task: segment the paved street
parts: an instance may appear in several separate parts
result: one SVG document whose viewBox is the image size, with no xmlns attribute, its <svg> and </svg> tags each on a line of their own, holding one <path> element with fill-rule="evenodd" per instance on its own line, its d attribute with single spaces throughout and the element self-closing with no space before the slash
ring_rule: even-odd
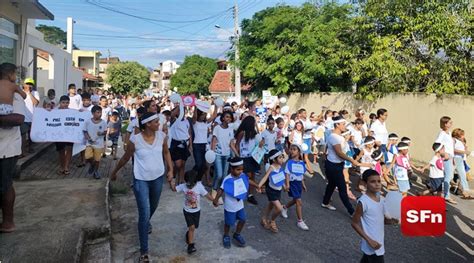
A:
<svg viewBox="0 0 474 263">
<path fill-rule="evenodd" d="M 259 215 L 267 200 L 265 195 L 258 195 L 259 207 L 245 203 L 248 220 L 242 235 L 247 239 L 248 246 L 244 248 L 233 246 L 229 251 L 223 248 L 221 242 L 223 223 L 223 207 L 215 208 L 206 200 L 202 200 L 201 224 L 196 236 L 196 245 L 198 252 L 190 257 L 186 254 L 184 238 L 186 230 L 182 209 L 182 195 L 173 192 L 165 186 L 157 212 L 151 220 L 155 230 L 150 236 L 150 254 L 164 262 L 199 261 L 232 261 L 267 262 L 281 261 L 286 262 L 357 262 L 361 256 L 359 249 L 359 238 L 350 225 L 350 220 L 337 195 L 333 195 L 333 204 L 338 210 L 334 212 L 319 207 L 325 187 L 325 183 L 320 175 L 307 181 L 308 191 L 303 194 L 303 217 L 310 229 L 307 233 L 297 228 L 294 208 L 290 210 L 288 219 L 278 218 L 277 223 L 280 231 L 275 235 L 259 225 Z M 459 205 L 449 207 L 447 221 L 448 229 L 445 236 L 438 238 L 425 237 L 421 238 L 408 238 L 401 235 L 399 226 L 385 226 L 385 239 L 386 251 L 385 258 L 387 262 L 460 262 L 472 262 L 474 258 L 472 247 L 472 223 L 474 203 L 458 199 Z M 129 192 L 129 195 L 112 197 L 112 206 L 113 254 L 116 260 L 129 262 L 138 255 L 138 239 L 136 227 L 137 215 L 133 193 Z M 283 194 L 284 200 L 288 200 L 287 195 Z"/>
</svg>

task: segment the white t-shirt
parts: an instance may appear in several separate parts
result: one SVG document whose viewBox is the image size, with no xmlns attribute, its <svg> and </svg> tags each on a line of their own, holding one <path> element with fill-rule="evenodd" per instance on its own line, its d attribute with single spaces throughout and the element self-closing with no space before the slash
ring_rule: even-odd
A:
<svg viewBox="0 0 474 263">
<path fill-rule="evenodd" d="M 134 160 L 134 164 L 133 168 L 134 176 L 137 180 L 141 180 L 148 181 L 154 180 L 160 177 L 164 174 L 165 170 L 163 159 L 163 142 L 166 136 L 163 132 L 157 131 L 155 135 L 155 140 L 151 145 L 144 140 L 142 134 L 140 133 L 129 139 L 135 146 Z"/>
<path fill-rule="evenodd" d="M 26 105 L 26 110 L 24 113 L 24 118 L 25 116 L 24 122 L 32 122 L 33 118 L 34 109 L 35 107 L 31 98 L 30 95 L 26 95 L 28 96 L 24 99 L 25 107 Z M 39 93 L 36 91 L 31 91 L 31 95 L 36 99 L 39 101 L 40 99 Z"/>
<path fill-rule="evenodd" d="M 275 149 L 275 143 L 277 139 L 277 133 L 274 129 L 274 131 L 270 131 L 267 129 L 263 131 L 261 135 L 264 140 L 264 146 L 267 153 L 272 150 Z"/>
<path fill-rule="evenodd" d="M 190 124 L 188 120 L 189 119 L 184 118 L 183 120 L 176 120 L 171 126 L 169 130 L 170 131 L 170 135 L 173 140 L 182 141 L 188 140 L 190 138 L 189 133 Z"/>
<path fill-rule="evenodd" d="M 454 149 L 460 151 L 465 151 L 465 146 L 463 142 L 457 139 L 454 139 Z M 464 154 L 456 154 L 454 155 L 460 157 L 464 158 Z"/>
<path fill-rule="evenodd" d="M 362 204 L 363 212 L 361 219 L 362 228 L 368 237 L 382 245 L 379 249 L 375 250 L 363 239 L 361 241 L 361 248 L 362 252 L 368 255 L 376 254 L 378 256 L 384 255 L 385 251 L 384 246 L 384 232 L 385 210 L 385 201 L 383 196 L 380 196 L 380 200 L 381 201 L 377 202 L 369 197 L 365 193 L 358 199 L 358 203 Z"/>
<path fill-rule="evenodd" d="M 104 108 L 102 108 L 102 112 L 101 119 L 105 121 L 106 122 L 108 122 L 108 116 L 110 116 L 112 111 L 112 109 L 108 106 Z"/>
<path fill-rule="evenodd" d="M 21 154 L 22 138 L 21 140 L 20 126 L 16 126 L 9 128 L 0 128 L 0 158 L 8 158 L 20 155 Z M 26 111 L 25 103 L 22 97 L 18 93 L 14 93 L 13 108 L 13 113 L 24 115 Z"/>
<path fill-rule="evenodd" d="M 96 123 L 91 119 L 89 119 L 85 121 L 84 126 L 84 131 L 88 131 L 87 132 L 93 142 L 91 145 L 87 140 L 86 146 L 91 146 L 94 148 L 100 149 L 104 147 L 104 135 L 98 136 L 98 132 L 102 133 L 106 131 L 107 129 L 107 125 L 105 121 L 101 120 L 97 123 Z"/>
<path fill-rule="evenodd" d="M 357 147 L 361 145 L 363 140 L 362 131 L 358 130 L 353 127 L 351 129 L 351 134 L 353 137 L 353 142 L 354 142 L 358 145 L 353 145 Z"/>
<path fill-rule="evenodd" d="M 327 156 L 327 160 L 333 163 L 341 163 L 345 160 L 341 158 L 336 154 L 336 152 L 333 146 L 338 144 L 342 147 L 345 142 L 345 141 L 344 137 L 338 134 L 332 133 L 331 134 L 328 138 L 327 143 L 327 152 L 328 152 Z"/>
<path fill-rule="evenodd" d="M 250 139 L 247 141 L 244 134 L 240 142 L 240 156 L 241 158 L 250 157 L 254 148 L 255 148 L 256 144 L 256 138 Z"/>
<path fill-rule="evenodd" d="M 77 94 L 73 96 L 69 96 L 70 100 L 69 105 L 69 109 L 74 109 L 78 110 L 81 109 L 82 105 L 82 97 L 78 94 Z"/>
<path fill-rule="evenodd" d="M 214 127 L 213 134 L 213 136 L 215 136 L 217 140 L 215 151 L 217 155 L 225 156 L 229 156 L 230 154 L 230 143 L 234 136 L 234 132 L 232 128 L 230 127 L 229 127 L 225 129 L 223 128 L 219 125 L 219 126 Z"/>
<path fill-rule="evenodd" d="M 177 186 L 176 187 L 176 191 L 179 192 L 183 192 L 184 194 L 184 209 L 186 212 L 193 213 L 200 211 L 200 196 L 204 196 L 208 194 L 201 182 L 197 182 L 197 184 L 191 189 L 188 188 L 184 183 Z"/>
<path fill-rule="evenodd" d="M 304 139 L 310 139 L 311 137 L 311 132 L 313 128 L 313 126 L 312 122 L 308 119 L 304 120 L 301 120 L 303 124 L 304 129 L 303 138 Z"/>
<path fill-rule="evenodd" d="M 451 132 L 448 132 L 441 130 L 436 140 L 437 143 L 439 143 L 443 144 L 446 154 L 447 152 L 452 158 L 454 155 L 454 141 L 451 135 Z"/>
<path fill-rule="evenodd" d="M 361 163 L 370 164 L 374 164 L 375 162 L 373 158 L 371 156 L 374 151 L 374 148 L 373 148 L 369 150 L 365 148 L 362 149 L 363 154 L 360 160 Z M 368 167 L 362 166 L 360 168 L 360 172 L 361 174 L 367 170 L 371 168 Z"/>
<path fill-rule="evenodd" d="M 370 129 L 374 134 L 375 141 L 377 141 L 381 142 L 381 144 L 387 145 L 388 143 L 388 132 L 386 127 L 386 123 L 381 123 L 378 119 L 373 122 L 370 128 Z"/>
<path fill-rule="evenodd" d="M 205 122 L 196 122 L 193 126 L 194 135 L 194 139 L 193 143 L 200 144 L 206 144 L 207 142 L 208 128 L 211 125 Z"/>
<path fill-rule="evenodd" d="M 438 162 L 440 162 L 442 165 L 443 161 L 442 158 L 437 156 L 433 156 L 430 162 L 429 178 L 444 178 L 444 172 L 443 170 L 438 168 L 437 163 Z"/>
<path fill-rule="evenodd" d="M 93 106 L 95 105 L 90 104 L 92 105 L 87 106 L 89 107 L 83 107 L 85 106 L 81 105 L 80 111 L 91 111 Z"/>
<path fill-rule="evenodd" d="M 244 204 L 242 199 L 239 200 L 231 196 L 224 192 L 224 209 L 229 212 L 235 212 L 239 211 L 244 208 Z M 228 174 L 224 179 L 220 187 L 223 191 L 224 189 L 224 184 L 226 180 L 232 180 L 232 175 Z"/>
</svg>

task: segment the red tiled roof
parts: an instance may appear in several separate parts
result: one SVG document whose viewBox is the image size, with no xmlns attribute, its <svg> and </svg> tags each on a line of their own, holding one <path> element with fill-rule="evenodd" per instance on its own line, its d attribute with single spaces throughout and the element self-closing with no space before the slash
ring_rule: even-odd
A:
<svg viewBox="0 0 474 263">
<path fill-rule="evenodd" d="M 111 63 L 111 64 L 120 62 L 120 61 L 119 57 L 110 57 L 109 59 L 109 63 Z M 104 64 L 108 63 L 107 62 L 107 58 L 99 58 L 99 63 Z"/>
<path fill-rule="evenodd" d="M 49 61 L 49 53 L 46 52 L 38 49 L 37 52 L 37 56 L 42 58 L 43 59 L 47 61 Z"/>
<path fill-rule="evenodd" d="M 232 82 L 232 76 L 233 72 L 225 70 L 217 70 L 209 87 L 209 92 L 212 93 L 219 93 L 234 92 L 234 86 Z M 242 91 L 247 91 L 251 89 L 250 85 L 246 84 L 241 87 Z"/>
</svg>

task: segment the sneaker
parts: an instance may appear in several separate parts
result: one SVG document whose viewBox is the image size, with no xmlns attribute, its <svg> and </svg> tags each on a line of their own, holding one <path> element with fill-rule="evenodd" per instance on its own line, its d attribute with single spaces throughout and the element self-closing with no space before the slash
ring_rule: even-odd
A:
<svg viewBox="0 0 474 263">
<path fill-rule="evenodd" d="M 458 203 L 454 200 L 450 198 L 445 198 L 445 201 L 448 203 L 452 204 L 456 204 Z"/>
<path fill-rule="evenodd" d="M 91 164 L 88 170 L 88 174 L 91 175 L 94 171 L 94 166 L 92 165 Z"/>
<path fill-rule="evenodd" d="M 248 199 L 247 200 L 250 204 L 257 205 L 258 205 L 258 203 L 254 196 L 253 195 L 249 195 Z"/>
<path fill-rule="evenodd" d="M 233 238 L 233 239 L 237 241 L 237 242 L 240 247 L 244 247 L 246 244 L 246 243 L 243 237 L 238 233 L 234 233 Z"/>
<path fill-rule="evenodd" d="M 297 227 L 303 230 L 308 231 L 309 229 L 310 228 L 306 225 L 304 221 L 298 221 L 297 223 Z"/>
<path fill-rule="evenodd" d="M 281 216 L 284 218 L 288 218 L 288 209 L 284 206 L 283 205 L 281 212 Z"/>
<path fill-rule="evenodd" d="M 188 245 L 187 249 L 187 253 L 190 254 L 191 254 L 197 251 L 197 249 L 195 247 L 194 243 L 192 243 Z"/>
<path fill-rule="evenodd" d="M 224 248 L 230 249 L 231 245 L 231 241 L 230 236 L 224 235 L 223 238 L 223 244 Z"/>
<path fill-rule="evenodd" d="M 321 206 L 322 207 L 332 211 L 334 211 L 337 209 L 335 207 L 329 204 L 326 205 L 322 203 Z"/>
<path fill-rule="evenodd" d="M 149 255 L 145 254 L 143 256 L 142 254 L 139 258 L 139 262 L 141 263 L 142 262 L 151 262 L 150 257 L 149 259 Z"/>
<path fill-rule="evenodd" d="M 93 174 L 94 178 L 96 179 L 100 179 L 101 177 L 99 173 L 97 172 L 99 171 L 95 171 Z"/>
</svg>

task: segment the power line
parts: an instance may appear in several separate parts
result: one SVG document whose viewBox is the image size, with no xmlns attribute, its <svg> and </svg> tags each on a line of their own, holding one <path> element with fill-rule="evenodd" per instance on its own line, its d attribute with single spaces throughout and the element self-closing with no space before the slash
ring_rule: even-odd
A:
<svg viewBox="0 0 474 263">
<path fill-rule="evenodd" d="M 151 37 L 147 38 L 138 36 L 133 36 L 113 35 L 92 34 L 74 34 L 77 35 L 90 37 L 107 38 L 130 39 L 154 40 L 171 41 L 175 41 L 196 42 L 229 42 L 224 40 L 206 39 L 189 39 L 169 38 L 163 38 Z"/>
</svg>

